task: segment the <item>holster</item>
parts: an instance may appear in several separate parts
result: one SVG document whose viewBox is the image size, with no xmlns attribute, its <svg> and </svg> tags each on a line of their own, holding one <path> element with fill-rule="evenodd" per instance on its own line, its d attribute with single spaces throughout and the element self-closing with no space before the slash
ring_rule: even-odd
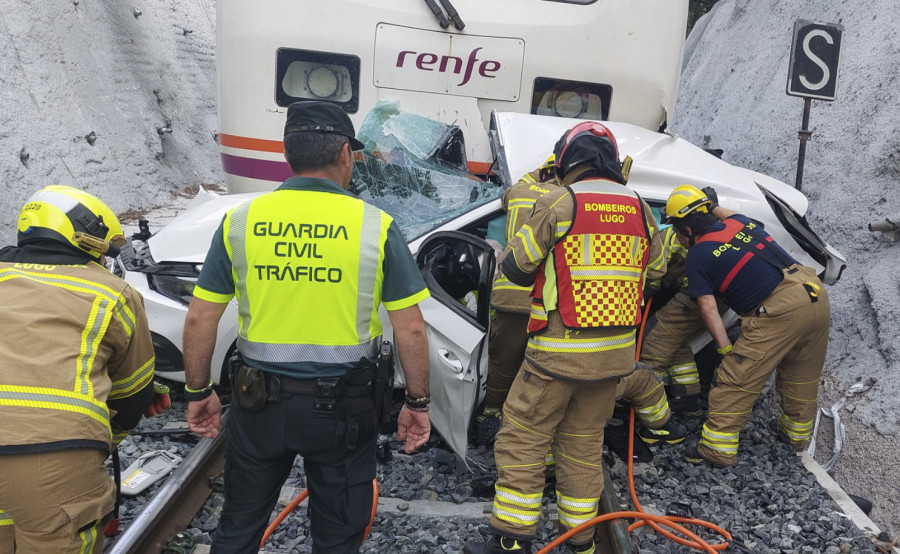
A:
<svg viewBox="0 0 900 554">
<path fill-rule="evenodd" d="M 246 365 L 238 351 L 229 359 L 232 376 L 232 393 L 234 401 L 242 408 L 249 411 L 259 411 L 267 404 L 269 397 L 267 390 L 265 375 L 261 370 Z"/>
<path fill-rule="evenodd" d="M 379 425 L 387 424 L 390 420 L 392 404 L 393 383 L 395 372 L 393 346 L 390 341 L 383 341 L 381 347 L 375 372 L 375 377 L 373 389 L 373 399 L 375 406 L 375 410 Z"/>
</svg>

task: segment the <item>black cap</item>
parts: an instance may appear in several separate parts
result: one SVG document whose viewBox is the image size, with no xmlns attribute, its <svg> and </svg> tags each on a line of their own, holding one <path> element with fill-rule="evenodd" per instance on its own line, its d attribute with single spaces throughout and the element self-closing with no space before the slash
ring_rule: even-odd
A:
<svg viewBox="0 0 900 554">
<path fill-rule="evenodd" d="M 338 106 L 332 103 L 321 101 L 299 101 L 289 105 L 284 131 L 284 136 L 299 132 L 316 131 L 343 135 L 348 137 L 352 150 L 360 150 L 364 149 L 363 143 L 356 139 L 353 125 L 348 115 Z"/>
</svg>

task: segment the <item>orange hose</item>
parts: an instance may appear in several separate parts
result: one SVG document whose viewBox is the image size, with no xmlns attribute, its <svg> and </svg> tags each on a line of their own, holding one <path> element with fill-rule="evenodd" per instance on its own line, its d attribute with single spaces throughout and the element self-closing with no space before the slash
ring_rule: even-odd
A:
<svg viewBox="0 0 900 554">
<path fill-rule="evenodd" d="M 304 489 L 284 508 L 266 529 L 260 543 L 260 549 L 261 549 L 283 520 L 307 498 L 308 494 L 308 490 Z M 377 509 L 379 494 L 379 489 L 377 479 L 373 479 L 373 502 L 370 521 L 366 529 L 362 542 L 365 542 L 373 525 Z"/>
</svg>

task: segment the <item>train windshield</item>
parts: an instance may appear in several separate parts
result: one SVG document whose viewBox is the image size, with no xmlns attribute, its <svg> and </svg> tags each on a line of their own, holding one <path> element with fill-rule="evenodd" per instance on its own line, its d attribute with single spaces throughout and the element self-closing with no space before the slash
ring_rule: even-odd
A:
<svg viewBox="0 0 900 554">
<path fill-rule="evenodd" d="M 351 191 L 364 200 L 382 209 L 394 217 L 407 240 L 411 240 L 474 208 L 499 197 L 503 191 L 497 184 L 484 180 L 468 172 L 463 134 L 458 127 L 404 111 L 396 101 L 384 101 L 376 105 L 367 115 L 356 137 L 367 146 L 357 157 Z"/>
</svg>

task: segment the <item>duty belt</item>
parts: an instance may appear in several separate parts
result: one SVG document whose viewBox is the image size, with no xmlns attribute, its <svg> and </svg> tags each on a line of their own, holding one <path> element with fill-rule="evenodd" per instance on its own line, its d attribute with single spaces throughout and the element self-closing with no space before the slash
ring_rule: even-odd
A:
<svg viewBox="0 0 900 554">
<path fill-rule="evenodd" d="M 345 379 L 339 377 L 300 379 L 270 372 L 263 372 L 266 380 L 267 390 L 280 389 L 281 392 L 294 394 L 335 398 L 346 397 L 350 398 L 371 396 L 372 392 L 372 384 L 353 386 L 347 384 Z"/>
</svg>

